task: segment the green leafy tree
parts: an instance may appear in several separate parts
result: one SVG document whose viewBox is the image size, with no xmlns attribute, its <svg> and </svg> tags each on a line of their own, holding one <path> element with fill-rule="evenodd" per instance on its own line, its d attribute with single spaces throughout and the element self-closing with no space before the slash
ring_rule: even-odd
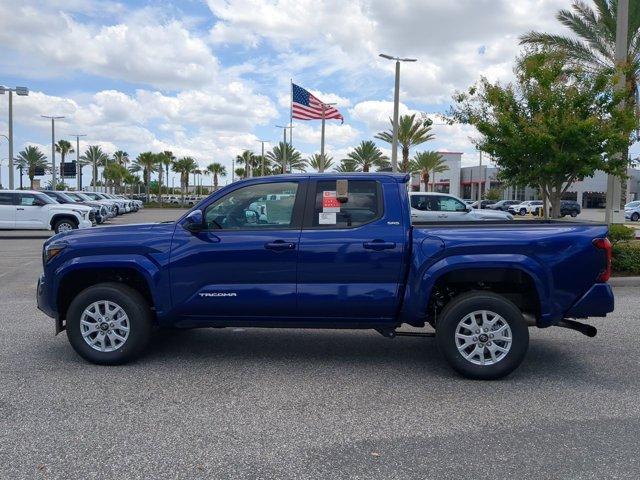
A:
<svg viewBox="0 0 640 480">
<path fill-rule="evenodd" d="M 558 50 L 565 53 L 570 62 L 596 75 L 609 74 L 616 70 L 615 54 L 618 0 L 593 0 L 594 9 L 588 4 L 580 0 L 572 2 L 571 10 L 561 9 L 556 16 L 557 20 L 571 30 L 572 36 L 543 33 L 533 31 L 521 36 L 521 43 Z M 627 46 L 627 60 L 619 74 L 625 76 L 626 96 L 625 101 L 635 108 L 636 122 L 640 119 L 640 108 L 638 79 L 640 74 L 640 2 L 630 1 L 629 6 Z M 626 188 L 627 182 L 623 181 L 622 204 L 626 203 Z M 628 158 L 628 147 L 621 152 L 622 158 Z M 632 134 L 633 128 L 627 133 Z M 625 172 L 622 178 L 627 178 Z"/>
<path fill-rule="evenodd" d="M 227 173 L 226 172 L 226 167 L 219 163 L 215 162 L 210 164 L 205 168 L 211 174 L 212 178 L 212 187 L 213 191 L 217 191 L 219 183 L 219 177 L 226 177 Z"/>
<path fill-rule="evenodd" d="M 544 199 L 550 200 L 554 217 L 559 216 L 561 195 L 576 181 L 592 175 L 598 169 L 616 175 L 624 174 L 627 162 L 617 155 L 628 145 L 629 137 L 627 133 L 634 122 L 633 110 L 629 108 L 619 109 L 622 97 L 613 94 L 612 77 L 603 75 L 595 76 L 573 67 L 569 68 L 565 53 L 535 50 L 526 53 L 517 60 L 515 71 L 516 82 L 508 85 L 492 84 L 484 78 L 467 92 L 454 95 L 455 106 L 451 110 L 451 119 L 474 125 L 482 136 L 475 142 L 479 149 L 490 154 L 498 165 L 501 177 L 514 184 L 538 186 Z"/>
<path fill-rule="evenodd" d="M 34 179 L 36 172 L 36 170 L 41 168 L 46 171 L 49 168 L 46 155 L 36 146 L 27 146 L 23 151 L 19 152 L 16 158 L 16 163 L 21 172 L 26 170 L 30 183 L 30 188 L 34 190 Z"/>
<path fill-rule="evenodd" d="M 181 200 L 184 205 L 184 201 L 185 189 L 188 189 L 189 183 L 189 176 L 192 172 L 198 168 L 197 162 L 191 157 L 184 157 L 175 161 L 172 165 L 172 171 L 180 175 L 181 191 Z"/>
<path fill-rule="evenodd" d="M 498 188 L 491 188 L 485 192 L 484 198 L 487 200 L 495 201 L 496 202 L 502 199 L 503 195 L 503 193 L 502 189 Z"/>
<path fill-rule="evenodd" d="M 108 155 L 102 150 L 100 146 L 96 145 L 90 145 L 85 152 L 80 158 L 80 161 L 85 165 L 92 165 L 92 184 L 94 187 L 97 186 L 98 178 L 98 167 L 106 164 L 108 159 Z"/>
<path fill-rule="evenodd" d="M 306 161 L 308 165 L 319 173 L 323 173 L 328 170 L 333 166 L 333 158 L 324 154 L 312 154 Z"/>
<path fill-rule="evenodd" d="M 416 114 L 400 116 L 398 123 L 398 144 L 400 145 L 402 154 L 402 161 L 398 168 L 402 172 L 408 172 L 410 163 L 409 159 L 411 147 L 424 143 L 433 139 L 434 135 L 430 133 L 432 122 L 430 119 L 421 120 L 416 118 Z M 393 144 L 393 121 L 390 119 L 391 125 L 390 130 L 379 133 L 374 137 L 390 144 Z"/>
<path fill-rule="evenodd" d="M 410 171 L 413 173 L 419 173 L 421 178 L 421 182 L 425 185 L 425 189 L 428 189 L 430 174 L 442 173 L 450 169 L 449 168 L 438 152 L 432 151 L 428 151 L 424 152 L 417 152 L 414 156 L 410 163 Z"/>
<path fill-rule="evenodd" d="M 354 150 L 348 153 L 347 156 L 355 165 L 356 171 L 368 172 L 373 168 L 384 168 L 389 166 L 388 159 L 374 142 L 370 140 L 366 140 L 361 142 Z"/>
<path fill-rule="evenodd" d="M 304 172 L 307 166 L 305 161 L 297 150 L 288 143 L 280 142 L 278 145 L 274 146 L 273 150 L 267 153 L 266 156 L 270 163 L 278 166 L 278 168 L 273 168 L 272 173 L 286 173 L 287 171 L 292 172 L 296 170 Z"/>
<path fill-rule="evenodd" d="M 60 162 L 61 166 L 61 181 L 64 185 L 64 167 L 66 156 L 71 153 L 75 152 L 72 145 L 69 141 L 63 139 L 58 141 L 55 145 L 55 151 L 60 154 L 61 160 Z"/>
<path fill-rule="evenodd" d="M 105 166 L 104 171 L 104 178 L 115 186 L 117 193 L 120 189 L 122 183 L 124 179 L 129 173 L 125 166 L 121 164 L 114 161 Z"/>
</svg>

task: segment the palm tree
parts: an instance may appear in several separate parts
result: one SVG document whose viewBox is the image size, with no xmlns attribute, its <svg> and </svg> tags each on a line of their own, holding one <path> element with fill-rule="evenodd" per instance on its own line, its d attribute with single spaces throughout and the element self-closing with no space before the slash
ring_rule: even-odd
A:
<svg viewBox="0 0 640 480">
<path fill-rule="evenodd" d="M 398 124 L 398 142 L 401 147 L 402 153 L 402 160 L 399 170 L 403 172 L 408 172 L 409 168 L 409 161 L 410 147 L 418 145 L 433 139 L 434 135 L 430 133 L 432 121 L 428 119 L 422 120 L 416 120 L 416 114 L 411 115 L 404 115 L 400 116 Z M 391 120 L 391 130 L 379 133 L 374 137 L 390 144 L 393 144 L 393 121 Z"/>
<path fill-rule="evenodd" d="M 196 161 L 191 157 L 184 157 L 172 163 L 172 170 L 176 173 L 180 173 L 181 186 L 181 190 L 182 204 L 184 204 L 185 187 L 188 189 L 189 181 L 189 174 L 197 169 L 198 165 Z"/>
<path fill-rule="evenodd" d="M 287 169 L 290 173 L 294 170 L 304 172 L 306 167 L 306 162 L 302 158 L 301 154 L 293 147 L 289 143 L 279 142 L 279 145 L 274 146 L 273 150 L 267 153 L 266 156 L 269 161 L 278 165 L 279 173 L 287 173 Z"/>
<path fill-rule="evenodd" d="M 101 166 L 107 163 L 108 155 L 102 151 L 101 147 L 97 145 L 90 145 L 87 149 L 84 154 L 80 159 L 84 164 L 92 166 L 92 183 L 93 187 L 97 187 L 98 170 L 98 166 Z"/>
<path fill-rule="evenodd" d="M 573 63 L 595 74 L 614 72 L 616 67 L 615 53 L 616 45 L 617 11 L 618 0 L 593 0 L 596 12 L 586 2 L 575 0 L 571 7 L 573 11 L 562 9 L 556 15 L 557 20 L 572 31 L 572 37 L 531 31 L 520 37 L 520 43 L 552 48 L 564 52 Z M 640 118 L 640 101 L 638 87 L 640 72 L 640 4 L 634 1 L 629 3 L 627 46 L 627 64 L 624 73 L 628 105 L 633 106 L 636 112 L 636 117 Z M 627 181 L 622 181 L 622 205 L 626 202 L 626 191 Z M 628 146 L 622 152 L 623 158 L 628 158 Z"/>
<path fill-rule="evenodd" d="M 34 179 L 37 169 L 41 169 L 48 170 L 47 157 L 37 146 L 27 146 L 24 150 L 20 152 L 16 158 L 17 162 L 17 166 L 21 169 L 26 169 L 30 180 L 31 189 L 34 189 Z M 52 188 L 56 189 L 55 184 Z"/>
<path fill-rule="evenodd" d="M 119 163 L 115 162 L 110 162 L 104 169 L 104 177 L 115 185 L 116 189 L 116 192 L 118 192 L 122 181 L 129 173 L 125 167 Z"/>
<path fill-rule="evenodd" d="M 176 158 L 172 151 L 164 151 L 163 154 L 161 161 L 165 169 L 166 177 L 167 191 L 168 193 L 169 185 L 169 170 L 171 166 L 176 159 Z"/>
<path fill-rule="evenodd" d="M 432 151 L 427 151 L 423 152 L 417 152 L 410 163 L 410 172 L 420 172 L 421 181 L 425 186 L 428 191 L 428 184 L 431 173 L 441 173 L 449 170 L 449 168 L 438 152 Z"/>
<path fill-rule="evenodd" d="M 214 162 L 207 166 L 205 170 L 212 174 L 212 181 L 213 183 L 212 186 L 214 192 L 218 189 L 218 181 L 219 177 L 226 177 L 227 173 L 226 172 L 226 167 L 219 163 Z"/>
<path fill-rule="evenodd" d="M 355 167 L 358 171 L 369 172 L 372 167 L 383 168 L 389 166 L 388 159 L 372 140 L 364 141 L 347 154 L 348 159 L 354 163 Z"/>
<path fill-rule="evenodd" d="M 260 164 L 260 156 L 255 155 L 255 153 L 249 150 L 245 150 L 241 155 L 236 156 L 235 163 L 239 165 L 244 165 L 244 172 L 243 176 L 245 177 L 249 174 L 253 176 L 254 173 Z"/>
<path fill-rule="evenodd" d="M 158 159 L 157 155 L 149 151 L 138 154 L 134 162 L 134 167 L 133 171 L 143 171 L 143 179 L 145 187 L 147 202 L 150 200 L 150 188 L 151 174 L 156 168 L 158 163 Z"/>
<path fill-rule="evenodd" d="M 343 159 L 340 164 L 336 167 L 335 171 L 342 173 L 355 172 L 359 171 L 357 166 L 355 162 L 353 160 L 349 159 Z"/>
<path fill-rule="evenodd" d="M 130 163 L 130 158 L 127 152 L 121 150 L 117 150 L 119 151 L 114 152 L 112 157 L 114 161 L 114 162 L 125 167 Z"/>
<path fill-rule="evenodd" d="M 61 158 L 61 181 L 64 186 L 64 170 L 65 158 L 67 154 L 75 152 L 70 142 L 66 140 L 59 140 L 55 145 L 55 151 L 60 154 Z"/>
<path fill-rule="evenodd" d="M 333 166 L 333 158 L 326 155 L 320 154 L 312 154 L 306 161 L 309 166 L 314 169 L 320 173 L 324 173 L 325 170 L 327 170 Z"/>
</svg>

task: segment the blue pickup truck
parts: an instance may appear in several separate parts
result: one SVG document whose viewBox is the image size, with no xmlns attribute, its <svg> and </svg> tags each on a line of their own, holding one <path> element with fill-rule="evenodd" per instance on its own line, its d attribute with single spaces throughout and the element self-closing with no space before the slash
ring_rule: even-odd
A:
<svg viewBox="0 0 640 480">
<path fill-rule="evenodd" d="M 199 203 L 175 222 L 104 227 L 57 234 L 43 245 L 44 272 L 37 285 L 38 308 L 55 319 L 56 334 L 65 329 L 72 347 L 86 360 L 100 364 L 122 364 L 139 355 L 153 336 L 154 328 L 245 327 L 373 329 L 390 338 L 405 335 L 433 336 L 444 357 L 455 370 L 468 378 L 491 379 L 506 376 L 522 362 L 529 344 L 528 327 L 562 326 L 594 337 L 596 329 L 575 319 L 604 316 L 615 308 L 610 286 L 611 250 L 606 226 L 561 222 L 491 222 L 411 223 L 406 175 L 371 173 L 357 174 L 288 175 L 247 179 L 230 184 Z M 432 328 L 397 330 L 403 325 Z"/>
</svg>

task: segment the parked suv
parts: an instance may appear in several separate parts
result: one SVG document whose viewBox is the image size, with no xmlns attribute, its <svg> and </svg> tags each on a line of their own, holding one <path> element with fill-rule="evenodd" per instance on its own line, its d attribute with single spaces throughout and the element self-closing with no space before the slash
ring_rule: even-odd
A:
<svg viewBox="0 0 640 480">
<path fill-rule="evenodd" d="M 101 224 L 108 218 L 106 206 L 93 202 L 86 202 L 75 199 L 65 192 L 48 190 L 43 190 L 42 192 L 54 200 L 61 204 L 76 205 L 80 204 L 83 205 L 88 206 L 92 209 L 91 214 L 92 220 L 95 220 L 95 224 Z"/>
<path fill-rule="evenodd" d="M 543 208 L 543 202 L 538 200 L 532 200 L 530 201 L 525 201 L 521 203 L 514 205 L 509 206 L 507 210 L 511 213 L 516 214 L 523 216 L 527 214 L 531 214 L 539 216 Z"/>
<path fill-rule="evenodd" d="M 486 206 L 487 209 L 495 210 L 508 211 L 508 210 L 510 206 L 519 204 L 521 202 L 518 200 L 501 200 L 493 204 L 489 205 Z"/>
<path fill-rule="evenodd" d="M 560 207 L 560 213 L 562 217 L 569 215 L 574 218 L 581 213 L 581 208 L 580 204 L 576 201 L 570 200 L 562 200 Z"/>
<path fill-rule="evenodd" d="M 94 224 L 91 215 L 91 207 L 82 205 L 64 205 L 59 203 L 43 193 L 37 191 L 19 190 L 2 190 L 0 194 L 0 229 L 32 229 L 53 230 L 58 233 L 80 228 L 90 228 Z"/>
<path fill-rule="evenodd" d="M 418 222 L 465 221 L 470 221 L 513 220 L 513 216 L 505 212 L 480 209 L 474 209 L 453 195 L 433 192 L 409 192 L 411 211 L 411 221 Z"/>
</svg>

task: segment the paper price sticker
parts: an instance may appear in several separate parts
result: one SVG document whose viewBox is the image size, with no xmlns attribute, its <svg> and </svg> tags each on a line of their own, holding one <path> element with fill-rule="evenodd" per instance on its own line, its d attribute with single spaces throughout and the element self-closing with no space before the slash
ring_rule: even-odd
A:
<svg viewBox="0 0 640 480">
<path fill-rule="evenodd" d="M 335 213 L 319 213 L 319 225 L 333 225 L 337 224 L 337 214 Z"/>
<path fill-rule="evenodd" d="M 340 212 L 340 203 L 337 198 L 336 191 L 323 191 L 323 195 L 322 202 L 323 213 L 335 213 Z"/>
</svg>

